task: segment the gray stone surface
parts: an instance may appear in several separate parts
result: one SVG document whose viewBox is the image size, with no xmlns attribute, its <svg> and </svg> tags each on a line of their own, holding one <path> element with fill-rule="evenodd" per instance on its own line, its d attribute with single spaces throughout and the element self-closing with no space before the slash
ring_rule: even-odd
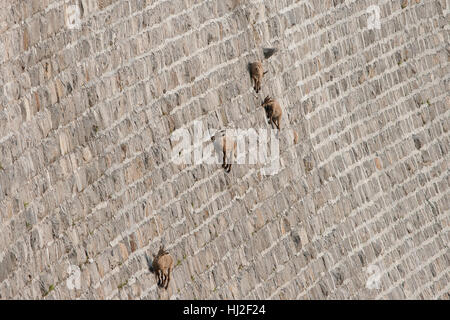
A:
<svg viewBox="0 0 450 320">
<path fill-rule="evenodd" d="M 77 0 L 0 0 L 0 299 L 239 299 L 410 299 L 449 299 L 449 87 L 449 2 L 444 0 L 400 0 L 301 0 L 82 0 L 82 29 L 67 29 L 63 9 Z M 172 131 L 183 127 L 192 131 L 195 119 L 214 130 L 227 126 L 246 129 L 268 127 L 259 100 L 269 94 L 278 98 L 284 108 L 280 148 L 283 169 L 274 176 L 261 175 L 261 165 L 234 165 L 228 176 L 219 165 L 176 165 L 170 161 Z M 148 270 L 147 259 L 164 243 L 176 262 L 168 291 L 157 288 L 155 278 Z M 264 62 L 266 73 L 257 99 L 245 66 L 263 57 L 262 47 L 279 50 Z M 367 28 L 368 6 L 380 6 L 381 30 Z M 379 267 L 380 288 L 369 289 L 370 266 Z M 70 266 L 80 267 L 80 286 L 70 289 Z M 298 133 L 298 144 L 293 144 L 293 129 Z"/>
</svg>

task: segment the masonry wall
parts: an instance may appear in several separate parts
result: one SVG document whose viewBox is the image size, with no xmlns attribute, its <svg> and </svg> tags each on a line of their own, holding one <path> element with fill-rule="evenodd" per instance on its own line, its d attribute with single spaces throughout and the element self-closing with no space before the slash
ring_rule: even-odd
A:
<svg viewBox="0 0 450 320">
<path fill-rule="evenodd" d="M 38 299 L 286 299 L 389 298 L 449 299 L 449 64 L 448 0 L 343 1 L 243 0 L 79 0 L 0 0 L 0 299 Z M 172 147 L 171 134 L 182 127 L 192 131 L 196 120 L 206 128 L 269 128 L 260 100 L 270 94 L 279 99 L 284 109 L 280 137 L 281 171 L 274 175 L 261 175 L 261 165 L 234 165 L 229 175 L 218 165 L 177 165 L 170 161 Z M 146 263 L 163 243 L 176 261 L 169 290 L 159 289 Z M 246 64 L 262 58 L 262 47 L 277 47 L 279 52 L 263 62 L 266 71 L 259 96 L 253 91 Z M 64 8 L 75 3 L 81 7 L 81 29 L 69 29 L 65 23 Z M 368 30 L 368 6 L 379 5 L 381 29 Z M 69 272 L 80 267 L 80 287 Z M 371 288 L 373 277 L 380 280 L 378 288 Z M 298 144 L 293 143 L 294 129 L 298 134 Z"/>
</svg>

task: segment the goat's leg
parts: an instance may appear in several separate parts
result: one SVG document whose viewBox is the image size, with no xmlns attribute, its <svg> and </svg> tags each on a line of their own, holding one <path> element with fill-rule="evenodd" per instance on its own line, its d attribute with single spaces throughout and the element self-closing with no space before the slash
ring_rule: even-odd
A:
<svg viewBox="0 0 450 320">
<path fill-rule="evenodd" d="M 232 149 L 231 152 L 229 149 L 227 156 L 227 172 L 230 172 L 233 159 L 232 156 L 233 158 L 233 153 Z"/>
<path fill-rule="evenodd" d="M 164 274 L 162 270 L 160 270 L 160 281 L 159 285 L 162 286 L 163 286 L 164 280 Z"/>
<path fill-rule="evenodd" d="M 168 276 L 167 271 L 167 269 L 164 273 L 164 283 L 167 283 Z"/>
<path fill-rule="evenodd" d="M 162 272 L 162 276 L 161 287 L 164 287 L 165 282 L 166 278 L 165 272 L 163 270 Z"/>
<path fill-rule="evenodd" d="M 226 153 L 224 150 L 223 155 L 223 160 L 222 167 L 226 169 Z"/>
<path fill-rule="evenodd" d="M 170 280 L 170 278 L 171 268 L 168 269 L 167 279 L 165 287 L 166 291 L 167 290 Z"/>
<path fill-rule="evenodd" d="M 270 109 L 267 114 L 268 120 L 268 124 L 271 124 L 272 122 L 272 112 L 270 112 Z"/>
<path fill-rule="evenodd" d="M 276 133 L 276 138 L 278 138 L 281 130 L 280 127 L 280 122 L 281 118 L 279 118 L 281 117 L 277 118 L 276 123 L 277 129 L 278 129 Z"/>
</svg>

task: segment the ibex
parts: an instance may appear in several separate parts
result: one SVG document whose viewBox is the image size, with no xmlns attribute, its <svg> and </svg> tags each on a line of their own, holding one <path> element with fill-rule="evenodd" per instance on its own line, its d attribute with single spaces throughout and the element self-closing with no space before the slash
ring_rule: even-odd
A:
<svg viewBox="0 0 450 320">
<path fill-rule="evenodd" d="M 296 144 L 298 143 L 298 133 L 295 131 L 293 131 L 294 137 L 294 141 L 293 139 L 295 145 Z"/>
<path fill-rule="evenodd" d="M 226 135 L 223 131 L 220 131 L 210 138 L 214 144 L 214 148 L 219 155 L 223 155 L 223 161 L 222 166 L 227 172 L 231 172 L 231 166 L 236 156 L 237 147 L 237 143 L 235 139 L 230 135 Z"/>
<path fill-rule="evenodd" d="M 264 100 L 261 106 L 265 108 L 267 116 L 269 120 L 269 124 L 271 124 L 272 128 L 273 128 L 274 123 L 279 131 L 280 129 L 280 125 L 282 114 L 282 110 L 280 104 L 275 100 L 274 99 L 267 96 Z"/>
<path fill-rule="evenodd" d="M 257 61 L 259 62 L 250 63 L 249 65 L 249 69 L 251 77 L 254 83 L 254 88 L 257 94 L 260 91 L 261 87 L 261 83 L 263 76 L 268 71 L 264 72 L 263 67 L 261 62 Z"/>
<path fill-rule="evenodd" d="M 173 268 L 173 258 L 169 255 L 168 251 L 164 250 L 163 246 L 161 246 L 156 256 L 153 254 L 153 264 L 152 262 L 153 271 L 157 278 L 157 282 L 158 286 L 164 287 L 166 290 L 170 281 L 170 275 Z"/>
</svg>

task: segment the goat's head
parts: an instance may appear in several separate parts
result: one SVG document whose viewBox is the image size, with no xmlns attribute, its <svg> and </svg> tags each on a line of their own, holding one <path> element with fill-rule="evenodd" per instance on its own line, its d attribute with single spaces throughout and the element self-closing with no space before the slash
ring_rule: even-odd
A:
<svg viewBox="0 0 450 320">
<path fill-rule="evenodd" d="M 269 97 L 271 96 L 266 96 L 266 97 L 262 103 L 261 106 L 264 107 L 265 107 L 273 100 Z"/>
<path fill-rule="evenodd" d="M 168 251 L 165 250 L 163 245 L 161 245 L 159 250 L 157 254 L 155 255 L 154 253 L 153 256 L 155 258 L 157 258 L 163 255 L 168 254 Z"/>
</svg>

